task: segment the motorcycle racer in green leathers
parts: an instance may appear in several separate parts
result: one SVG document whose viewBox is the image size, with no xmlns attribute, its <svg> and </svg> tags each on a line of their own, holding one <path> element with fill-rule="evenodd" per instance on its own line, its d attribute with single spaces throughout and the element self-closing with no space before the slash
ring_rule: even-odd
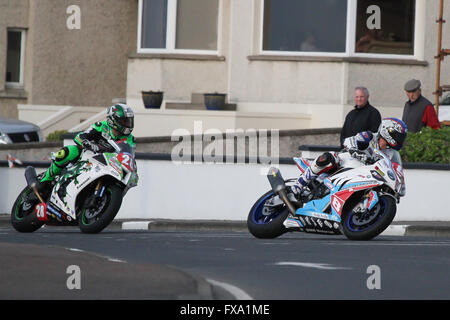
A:
<svg viewBox="0 0 450 320">
<path fill-rule="evenodd" d="M 108 142 L 109 139 L 116 141 L 125 140 L 131 147 L 135 148 L 135 138 L 131 133 L 134 127 L 134 112 L 127 104 L 115 104 L 107 109 L 107 114 L 106 121 L 95 122 L 90 128 L 76 135 L 74 139 L 75 145 L 71 145 L 65 146 L 57 152 L 55 157 L 38 185 L 38 189 L 40 192 L 45 190 L 50 182 L 51 183 L 68 164 L 77 162 L 81 154 L 83 148 L 88 149 L 94 152 L 105 152 L 112 151 L 112 147 Z"/>
</svg>

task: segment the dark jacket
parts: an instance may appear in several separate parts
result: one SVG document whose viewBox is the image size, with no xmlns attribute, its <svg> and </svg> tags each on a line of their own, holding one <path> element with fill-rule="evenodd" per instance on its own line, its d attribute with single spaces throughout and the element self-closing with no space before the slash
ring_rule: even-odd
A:
<svg viewBox="0 0 450 320">
<path fill-rule="evenodd" d="M 413 133 L 420 131 L 425 124 L 422 121 L 423 116 L 425 111 L 428 106 L 432 106 L 432 103 L 427 99 L 421 95 L 416 101 L 412 102 L 408 100 L 405 104 L 403 112 L 402 121 L 404 121 L 407 127 L 408 132 Z"/>
<path fill-rule="evenodd" d="M 379 111 L 368 103 L 364 107 L 360 108 L 354 107 L 354 109 L 347 114 L 341 133 L 340 138 L 341 148 L 343 148 L 343 143 L 345 138 L 353 136 L 360 132 L 366 131 L 370 131 L 374 133 L 378 131 L 379 126 L 381 123 L 381 115 Z"/>
</svg>

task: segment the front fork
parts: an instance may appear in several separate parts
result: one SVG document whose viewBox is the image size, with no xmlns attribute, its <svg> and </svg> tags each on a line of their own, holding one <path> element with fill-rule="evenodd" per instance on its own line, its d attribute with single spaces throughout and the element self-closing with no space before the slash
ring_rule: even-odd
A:
<svg viewBox="0 0 450 320">
<path fill-rule="evenodd" d="M 95 188 L 94 193 L 88 200 L 86 206 L 88 208 L 94 207 L 96 203 L 96 199 L 101 198 L 103 195 L 105 188 L 105 186 L 102 186 L 101 180 L 100 179 L 97 183 Z"/>
</svg>

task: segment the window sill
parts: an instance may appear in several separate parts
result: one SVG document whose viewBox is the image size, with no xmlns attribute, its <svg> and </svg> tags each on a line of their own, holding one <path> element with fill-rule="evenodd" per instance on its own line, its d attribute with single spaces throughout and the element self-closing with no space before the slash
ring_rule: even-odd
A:
<svg viewBox="0 0 450 320">
<path fill-rule="evenodd" d="M 28 94 L 24 89 L 16 88 L 10 88 L 6 87 L 5 90 L 6 91 L 0 91 L 0 98 L 5 99 L 26 99 L 28 98 Z"/>
<path fill-rule="evenodd" d="M 396 59 L 390 58 L 356 57 L 340 57 L 318 56 L 298 56 L 276 55 L 251 55 L 246 58 L 250 61 L 284 61 L 307 62 L 342 62 L 355 63 L 378 64 L 386 64 L 405 65 L 428 66 L 428 62 L 412 59 Z"/>
<path fill-rule="evenodd" d="M 129 55 L 129 59 L 159 59 L 182 60 L 192 60 L 213 61 L 225 61 L 225 57 L 223 56 L 204 54 L 189 54 L 169 53 L 138 53 Z"/>
</svg>

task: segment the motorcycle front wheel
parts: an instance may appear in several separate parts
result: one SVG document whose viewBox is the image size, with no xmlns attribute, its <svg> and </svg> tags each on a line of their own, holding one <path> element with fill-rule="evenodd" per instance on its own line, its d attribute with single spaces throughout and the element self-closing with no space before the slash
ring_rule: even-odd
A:
<svg viewBox="0 0 450 320">
<path fill-rule="evenodd" d="M 78 219 L 80 230 L 84 233 L 99 233 L 110 224 L 115 217 L 120 208 L 122 201 L 122 189 L 115 184 L 106 186 L 103 196 L 96 202 L 94 206 L 88 208 L 84 207 L 79 208 L 80 212 Z"/>
<path fill-rule="evenodd" d="M 249 230 L 252 235 L 258 238 L 268 239 L 275 238 L 287 232 L 288 231 L 283 224 L 289 213 L 289 211 L 285 205 L 280 206 L 272 209 L 265 208 L 265 203 L 275 196 L 274 191 L 269 191 L 259 198 L 253 206 L 248 214 L 247 225 Z"/>
<path fill-rule="evenodd" d="M 358 207 L 359 203 L 354 206 L 349 207 L 343 214 L 342 227 L 342 231 L 347 238 L 351 240 L 369 240 L 375 237 L 381 233 L 390 225 L 396 214 L 396 202 L 391 196 L 380 196 L 378 202 L 370 212 L 359 212 L 356 208 Z"/>
</svg>

